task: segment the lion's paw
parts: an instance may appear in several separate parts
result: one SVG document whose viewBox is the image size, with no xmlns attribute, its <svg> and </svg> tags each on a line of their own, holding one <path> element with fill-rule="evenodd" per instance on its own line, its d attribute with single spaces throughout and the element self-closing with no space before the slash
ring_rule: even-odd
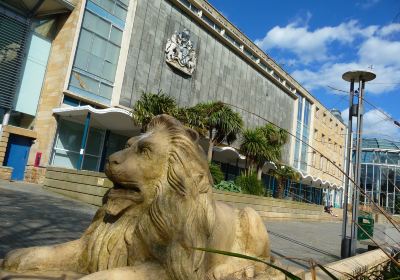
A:
<svg viewBox="0 0 400 280">
<path fill-rule="evenodd" d="M 31 268 L 31 261 L 33 260 L 31 252 L 32 254 L 32 249 L 30 248 L 24 248 L 20 249 L 16 249 L 8 253 L 5 258 L 2 265 L 2 269 L 10 271 L 13 271 L 26 270 Z"/>
<path fill-rule="evenodd" d="M 208 273 L 207 278 L 207 280 L 235 280 L 250 279 L 254 279 L 255 275 L 255 267 L 252 265 L 246 266 L 248 267 L 243 267 L 238 269 L 238 266 L 231 264 L 224 264 L 216 267 Z"/>
</svg>

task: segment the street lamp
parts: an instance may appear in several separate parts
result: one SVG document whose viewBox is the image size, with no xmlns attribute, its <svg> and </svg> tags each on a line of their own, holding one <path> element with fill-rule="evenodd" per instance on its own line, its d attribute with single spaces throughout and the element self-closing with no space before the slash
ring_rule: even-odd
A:
<svg viewBox="0 0 400 280">
<path fill-rule="evenodd" d="M 369 71 L 357 70 L 355 71 L 348 71 L 342 75 L 343 80 L 350 82 L 350 96 L 349 111 L 347 149 L 345 186 L 343 212 L 342 236 L 341 249 L 341 257 L 344 258 L 355 255 L 357 246 L 357 228 L 356 223 L 358 215 L 359 201 L 359 190 L 353 185 L 352 213 L 351 236 L 347 238 L 347 214 L 350 167 L 353 143 L 352 140 L 352 120 L 353 116 L 357 116 L 356 149 L 354 172 L 354 182 L 360 187 L 361 163 L 362 126 L 364 110 L 363 107 L 363 98 L 365 87 L 365 82 L 370 81 L 376 78 L 376 75 Z M 359 82 L 358 96 L 358 100 L 357 104 L 354 104 L 354 83 Z"/>
</svg>

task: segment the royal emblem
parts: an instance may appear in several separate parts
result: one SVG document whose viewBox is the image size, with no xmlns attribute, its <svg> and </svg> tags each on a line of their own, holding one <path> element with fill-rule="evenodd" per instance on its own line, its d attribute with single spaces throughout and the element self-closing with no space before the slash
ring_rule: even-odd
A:
<svg viewBox="0 0 400 280">
<path fill-rule="evenodd" d="M 190 34 L 189 30 L 185 28 L 182 32 L 175 31 L 171 37 L 167 41 L 165 49 L 165 58 L 167 63 L 188 75 L 192 75 L 195 69 L 196 65 L 196 52 L 193 45 L 192 41 L 190 39 Z"/>
</svg>

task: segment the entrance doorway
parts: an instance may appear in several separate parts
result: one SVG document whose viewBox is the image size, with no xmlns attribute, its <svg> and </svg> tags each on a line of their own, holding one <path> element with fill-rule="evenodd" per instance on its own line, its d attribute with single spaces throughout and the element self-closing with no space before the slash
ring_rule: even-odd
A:
<svg viewBox="0 0 400 280">
<path fill-rule="evenodd" d="M 13 134 L 10 135 L 5 156 L 5 160 L 4 165 L 13 168 L 13 171 L 11 177 L 12 180 L 24 180 L 24 174 L 29 154 L 29 151 L 32 144 L 32 140 L 33 139 Z"/>
</svg>

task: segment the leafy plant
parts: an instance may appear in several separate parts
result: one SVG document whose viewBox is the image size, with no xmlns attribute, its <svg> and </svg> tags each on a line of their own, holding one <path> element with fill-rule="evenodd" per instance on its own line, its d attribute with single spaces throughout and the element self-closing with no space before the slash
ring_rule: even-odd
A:
<svg viewBox="0 0 400 280">
<path fill-rule="evenodd" d="M 133 108 L 133 120 L 136 125 L 140 125 L 143 133 L 146 129 L 148 124 L 154 116 L 161 114 L 168 114 L 174 116 L 178 115 L 178 107 L 176 102 L 174 98 L 164 94 L 160 91 L 158 94 L 150 93 L 143 92 L 139 100 L 135 104 Z"/>
<path fill-rule="evenodd" d="M 265 189 L 263 183 L 257 179 L 257 175 L 255 173 L 245 174 L 243 173 L 235 179 L 235 183 L 241 188 L 243 193 L 262 196 L 263 194 L 264 196 Z"/>
<path fill-rule="evenodd" d="M 232 252 L 218 250 L 214 249 L 206 248 L 193 248 L 193 249 L 202 251 L 210 253 L 219 254 L 227 256 L 235 257 L 237 258 L 250 260 L 262 263 L 279 271 L 283 273 L 288 279 L 297 280 L 301 280 L 301 278 L 282 268 L 278 266 L 264 260 L 254 257 Z"/>
<path fill-rule="evenodd" d="M 214 184 L 218 184 L 223 180 L 225 176 L 220 167 L 221 166 L 217 164 L 212 162 L 209 162 L 209 166 L 210 172 L 212 176 L 214 183 Z"/>
<path fill-rule="evenodd" d="M 240 150 L 248 159 L 247 166 L 248 172 L 252 172 L 255 168 L 257 171 L 257 179 L 261 181 L 262 173 L 262 169 L 265 162 L 277 162 L 281 160 L 282 148 L 288 139 L 288 135 L 286 131 L 277 128 L 271 124 L 267 124 L 264 126 L 253 129 L 248 129 L 243 132 Z"/>
<path fill-rule="evenodd" d="M 276 164 L 276 169 L 270 171 L 270 175 L 274 177 L 275 177 L 278 187 L 277 185 L 277 190 L 275 194 L 273 195 L 277 198 L 283 198 L 284 192 L 284 187 L 286 183 L 287 180 L 289 179 L 296 182 L 301 179 L 300 178 L 300 174 L 294 169 L 289 166 L 282 165 L 280 164 Z"/>
<path fill-rule="evenodd" d="M 178 113 L 178 118 L 184 123 L 197 131 L 204 136 L 208 136 L 209 140 L 209 145 L 207 155 L 208 160 L 210 163 L 212 159 L 213 147 L 225 141 L 229 144 L 233 143 L 236 139 L 239 132 L 241 132 L 243 125 L 243 121 L 241 115 L 233 110 L 222 102 L 211 102 L 207 103 L 200 103 L 192 107 L 180 110 Z"/>
<path fill-rule="evenodd" d="M 219 190 L 233 192 L 239 193 L 242 192 L 241 187 L 237 185 L 232 181 L 221 181 L 221 182 L 215 185 L 214 184 L 214 188 Z"/>
</svg>

